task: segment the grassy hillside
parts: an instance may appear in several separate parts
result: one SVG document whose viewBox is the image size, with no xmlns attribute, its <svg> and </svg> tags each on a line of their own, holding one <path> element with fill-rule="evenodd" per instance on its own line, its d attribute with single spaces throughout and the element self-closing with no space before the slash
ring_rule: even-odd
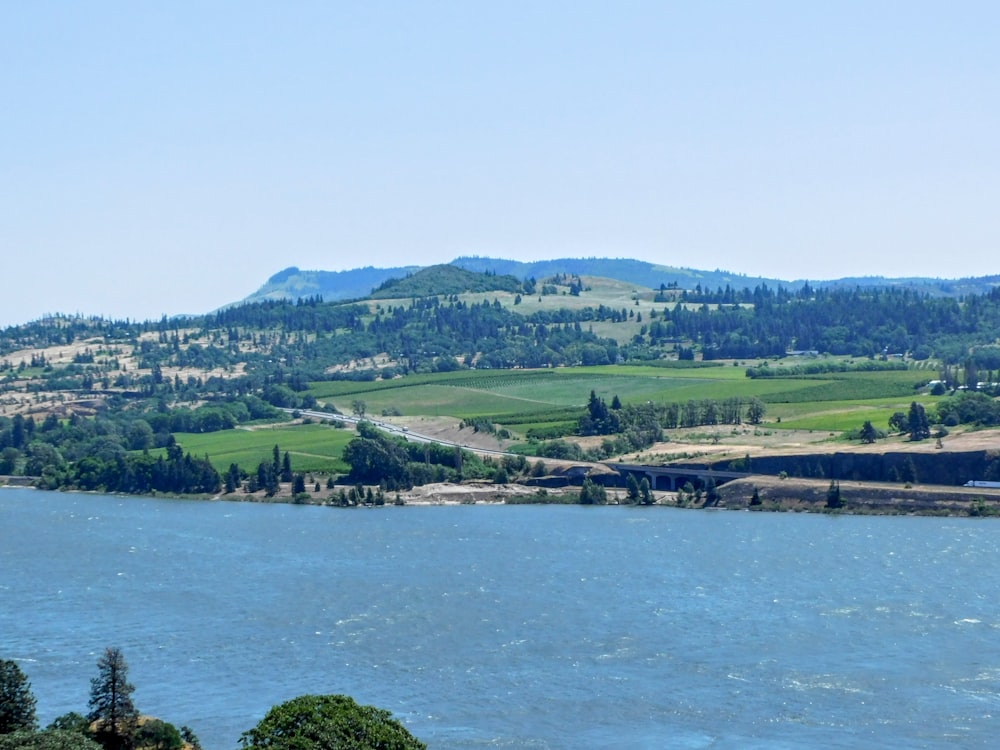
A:
<svg viewBox="0 0 1000 750">
<path fill-rule="evenodd" d="M 404 276 L 388 279 L 372 292 L 371 298 L 378 299 L 423 297 L 499 291 L 510 293 L 516 293 L 522 290 L 522 283 L 512 276 L 480 273 L 476 273 L 451 265 L 435 265 Z"/>
</svg>

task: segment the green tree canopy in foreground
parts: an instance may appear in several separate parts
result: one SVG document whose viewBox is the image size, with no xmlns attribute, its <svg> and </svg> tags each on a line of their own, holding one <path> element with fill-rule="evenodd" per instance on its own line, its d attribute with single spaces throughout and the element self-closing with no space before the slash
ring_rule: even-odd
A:
<svg viewBox="0 0 1000 750">
<path fill-rule="evenodd" d="M 101 746 L 86 736 L 76 731 L 56 729 L 47 729 L 40 732 L 23 730 L 0 736 L 0 750 L 101 750 Z"/>
<path fill-rule="evenodd" d="M 405 727 L 386 710 L 357 704 L 351 697 L 342 695 L 304 695 L 273 707 L 255 728 L 244 733 L 240 739 L 241 746 L 248 750 L 426 750 L 426 745 L 412 736 Z"/>
<path fill-rule="evenodd" d="M 35 709 L 36 701 L 30 689 L 30 682 L 15 661 L 9 660 L 0 660 L 0 736 L 22 730 L 34 730 L 37 725 Z"/>
</svg>

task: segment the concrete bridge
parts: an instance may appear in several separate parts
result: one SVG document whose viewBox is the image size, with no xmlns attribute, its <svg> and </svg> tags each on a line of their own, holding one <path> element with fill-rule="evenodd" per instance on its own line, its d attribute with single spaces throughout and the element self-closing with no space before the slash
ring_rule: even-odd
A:
<svg viewBox="0 0 1000 750">
<path fill-rule="evenodd" d="M 606 465 L 623 475 L 632 474 L 638 479 L 644 477 L 648 479 L 651 489 L 675 491 L 689 481 L 695 487 L 704 487 L 710 478 L 718 485 L 731 480 L 750 476 L 750 472 L 720 470 L 688 465 L 652 465 L 617 463 L 607 463 Z"/>
</svg>

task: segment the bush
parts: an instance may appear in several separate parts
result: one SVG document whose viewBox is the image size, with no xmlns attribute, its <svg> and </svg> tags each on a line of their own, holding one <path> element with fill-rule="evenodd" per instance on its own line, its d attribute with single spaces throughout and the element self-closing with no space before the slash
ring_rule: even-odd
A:
<svg viewBox="0 0 1000 750">
<path fill-rule="evenodd" d="M 136 735 L 136 746 L 150 750 L 181 750 L 183 743 L 181 735 L 177 728 L 173 725 L 158 719 L 148 719 L 140 727 Z"/>
<path fill-rule="evenodd" d="M 78 732 L 74 731 L 54 729 L 49 729 L 39 732 L 21 731 L 0 735 L 0 750 L 102 750 L 101 746 L 93 740 Z"/>
<path fill-rule="evenodd" d="M 357 704 L 351 697 L 342 695 L 304 695 L 272 708 L 256 727 L 244 733 L 239 740 L 245 750 L 305 750 L 309 748 L 320 748 L 356 750 L 426 750 L 426 745 L 412 736 L 405 727 L 386 710 Z"/>
</svg>

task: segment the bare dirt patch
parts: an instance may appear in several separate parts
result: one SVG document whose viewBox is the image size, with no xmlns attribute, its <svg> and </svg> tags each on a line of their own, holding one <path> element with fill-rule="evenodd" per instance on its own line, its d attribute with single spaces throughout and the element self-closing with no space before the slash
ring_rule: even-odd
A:
<svg viewBox="0 0 1000 750">
<path fill-rule="evenodd" d="M 981 450 L 1000 451 L 1000 430 L 957 430 L 942 439 L 939 445 L 935 438 L 913 442 L 905 436 L 895 436 L 867 444 L 845 441 L 825 432 L 773 430 L 756 436 L 752 430 L 729 435 L 716 442 L 710 434 L 706 439 L 705 429 L 693 428 L 692 430 L 672 432 L 670 441 L 656 444 L 642 451 L 627 454 L 621 458 L 626 462 L 659 463 L 704 457 L 713 461 L 738 459 L 750 454 L 752 458 L 777 455 L 846 453 L 875 454 L 889 452 L 937 453 L 942 451 L 965 452 Z"/>
</svg>

